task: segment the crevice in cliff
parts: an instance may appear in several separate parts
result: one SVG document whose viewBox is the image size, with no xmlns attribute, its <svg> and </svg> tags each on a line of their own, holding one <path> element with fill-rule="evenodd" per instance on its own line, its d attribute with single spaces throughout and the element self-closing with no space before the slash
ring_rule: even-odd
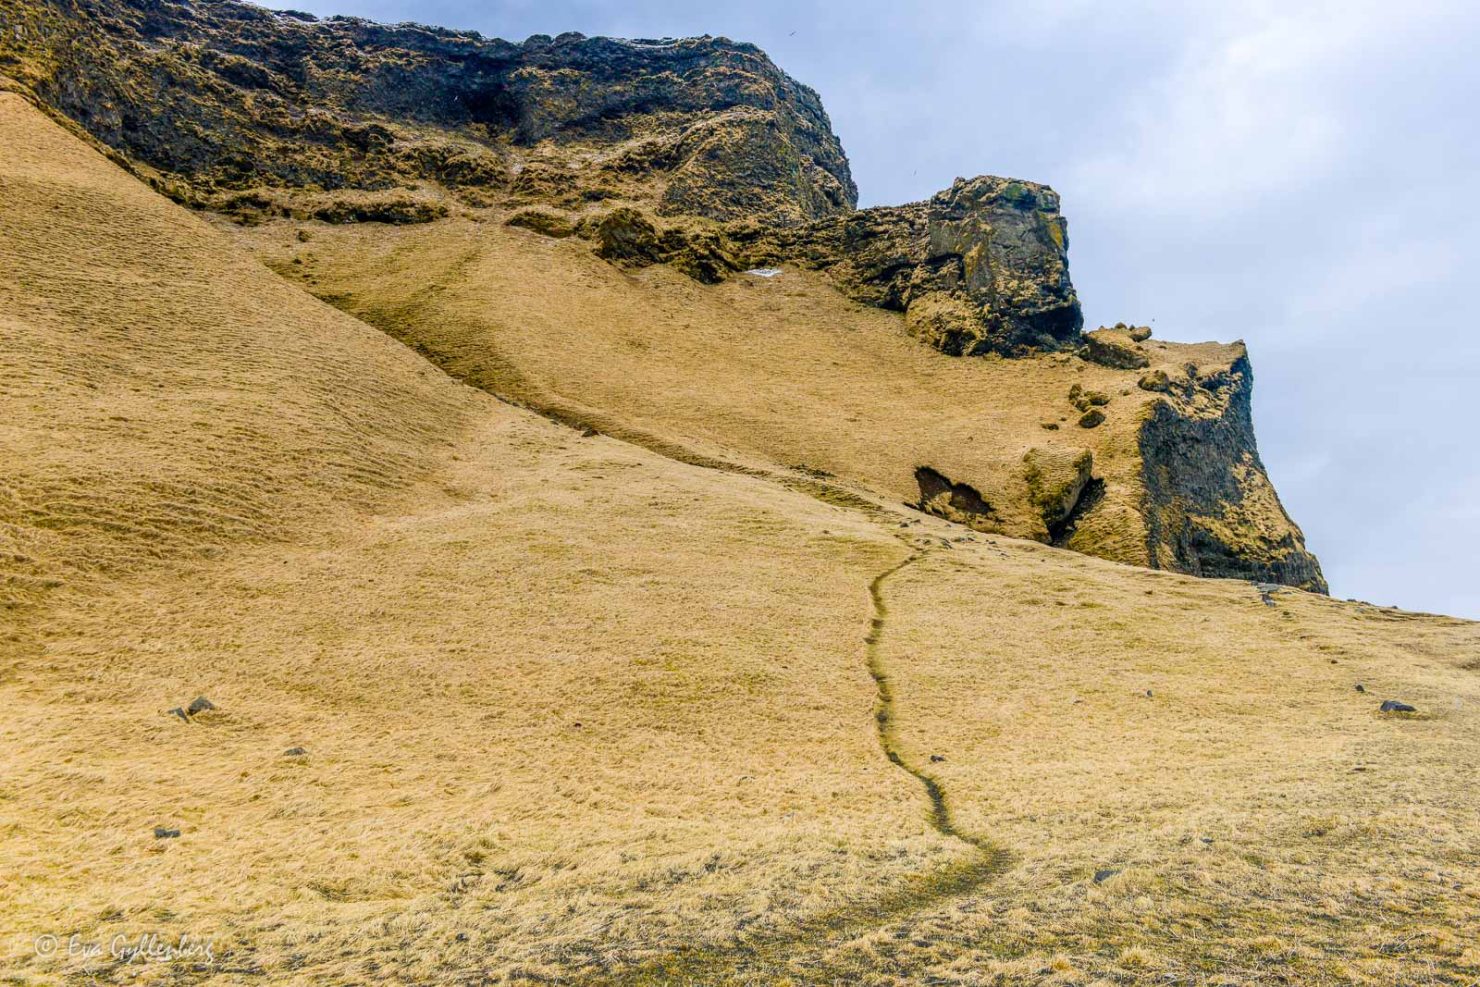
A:
<svg viewBox="0 0 1480 987">
<path fill-rule="evenodd" d="M 1104 499 L 1106 487 L 1103 479 L 1091 478 L 1082 488 L 1075 502 L 1066 515 L 1048 526 L 1050 544 L 1055 547 L 1066 548 L 1076 529 L 1080 520 L 1096 507 Z"/>
<path fill-rule="evenodd" d="M 993 530 L 1001 520 L 994 506 L 982 496 L 976 488 L 968 484 L 956 482 L 930 466 L 920 466 L 914 471 L 920 494 L 916 507 L 923 512 L 966 526 Z"/>
</svg>

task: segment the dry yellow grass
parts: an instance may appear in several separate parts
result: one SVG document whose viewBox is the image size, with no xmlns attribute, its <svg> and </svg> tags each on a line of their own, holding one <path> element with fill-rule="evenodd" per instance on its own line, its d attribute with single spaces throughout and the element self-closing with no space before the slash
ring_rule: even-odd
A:
<svg viewBox="0 0 1480 987">
<path fill-rule="evenodd" d="M 455 376 L 515 400 L 654 445 L 685 449 L 725 462 L 823 472 L 852 487 L 883 493 L 896 503 L 920 499 L 916 468 L 925 465 L 981 491 L 1001 514 L 1005 530 L 1047 534 L 1041 519 L 1030 516 L 1022 457 L 1032 448 L 1093 452 L 1096 476 L 1106 481 L 1106 500 L 1069 543 L 1117 560 L 1145 564 L 1148 555 L 1139 519 L 1139 426 L 1154 395 L 1135 386 L 1140 373 L 1116 370 L 1059 355 L 1017 360 L 952 358 L 906 335 L 901 316 L 845 300 L 817 273 L 789 267 L 774 279 L 740 275 L 718 286 L 701 285 L 663 265 L 627 272 L 594 257 L 587 243 L 504 227 L 493 210 L 436 224 L 402 228 L 272 223 L 233 232 L 273 267 L 327 300 L 416 346 Z M 1239 349 L 1217 344 L 1152 344 L 1151 355 L 1173 371 L 1188 361 L 1209 368 L 1229 365 Z M 1084 430 L 1068 393 L 1075 384 L 1109 396 L 1104 425 Z"/>
<path fill-rule="evenodd" d="M 0 440 L 6 625 L 0 637 L 0 894 L 8 936 L 0 967 L 11 982 L 414 983 L 1473 983 L 1480 974 L 1480 799 L 1472 773 L 1480 743 L 1480 628 L 1284 591 L 1267 607 L 1249 585 L 1152 573 L 908 515 L 826 503 L 766 477 L 695 467 L 610 437 L 588 437 L 455 383 L 393 341 L 278 279 L 196 218 L 156 197 L 13 97 L 0 96 Z M 769 427 L 711 375 L 658 417 L 615 402 L 643 367 L 640 311 L 629 323 L 631 360 L 604 343 L 605 373 L 554 315 L 520 344 L 505 324 L 498 343 L 572 358 L 561 399 L 630 409 L 629 430 L 681 437 L 770 472 L 782 447 L 800 464 L 879 484 L 906 454 L 880 451 L 822 418 L 762 449 L 744 436 Z M 215 936 L 216 964 L 140 964 L 35 956 L 37 935 L 98 941 L 148 932 Z M 811 347 L 764 331 L 822 286 L 802 278 L 718 289 L 755 317 L 724 345 L 800 360 Z M 866 366 L 837 377 L 836 423 L 901 394 L 866 391 Z M 695 289 L 652 270 L 634 280 L 674 320 Z M 993 364 L 948 364 L 900 344 L 901 365 L 988 379 L 1009 386 Z M 220 707 L 188 725 L 165 711 L 203 692 Z M 533 254 L 527 241 L 510 250 L 509 271 L 534 278 Z M 1376 714 L 1388 695 L 1420 706 L 1413 718 Z M 496 246 L 514 233 L 468 224 Z M 935 820 L 924 777 L 944 800 Z"/>
</svg>

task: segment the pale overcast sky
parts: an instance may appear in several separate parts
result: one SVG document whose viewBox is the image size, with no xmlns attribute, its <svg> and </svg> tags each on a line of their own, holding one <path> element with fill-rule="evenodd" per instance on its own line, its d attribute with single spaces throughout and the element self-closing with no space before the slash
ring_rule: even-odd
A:
<svg viewBox="0 0 1480 987">
<path fill-rule="evenodd" d="M 1480 442 L 1480 335 L 1474 272 L 1480 259 L 1480 4 L 1470 0 L 1185 3 L 1181 0 L 1023 0 L 918 4 L 781 0 L 705 4 L 675 0 L 515 0 L 281 0 L 270 5 L 472 29 L 512 40 L 570 30 L 635 38 L 713 34 L 758 43 L 788 73 L 818 90 L 849 155 L 863 206 L 922 199 L 960 175 L 999 174 L 1046 182 L 1059 190 L 1071 229 L 1070 267 L 1090 324 L 1149 321 L 1163 339 L 1246 339 L 1256 371 L 1255 417 L 1261 452 L 1286 505 L 1322 562 L 1335 595 L 1480 618 Z"/>
</svg>

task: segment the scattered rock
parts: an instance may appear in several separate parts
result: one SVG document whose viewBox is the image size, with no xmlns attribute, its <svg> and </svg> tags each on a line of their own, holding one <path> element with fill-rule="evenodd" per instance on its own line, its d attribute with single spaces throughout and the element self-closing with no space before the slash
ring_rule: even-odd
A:
<svg viewBox="0 0 1480 987">
<path fill-rule="evenodd" d="M 1078 421 L 1079 426 L 1083 428 L 1090 429 L 1097 427 L 1104 422 L 1106 417 L 1103 411 L 1098 408 L 1091 408 L 1082 415 Z"/>
<path fill-rule="evenodd" d="M 1207 845 L 1212 845 L 1214 841 L 1213 837 L 1204 836 L 1200 838 L 1201 842 Z"/>
<path fill-rule="evenodd" d="M 1400 701 L 1394 700 L 1386 700 L 1381 704 L 1380 711 L 1385 713 L 1390 712 L 1402 713 L 1417 712 L 1416 707 Z"/>
<path fill-rule="evenodd" d="M 1138 386 L 1143 390 L 1155 392 L 1168 392 L 1171 388 L 1171 380 L 1165 370 L 1155 369 L 1143 374 L 1138 381 Z"/>
<path fill-rule="evenodd" d="M 936 754 L 932 754 L 930 757 L 930 763 L 938 763 L 943 762 L 946 760 L 944 756 Z"/>
<path fill-rule="evenodd" d="M 1132 327 L 1126 327 L 1127 335 L 1134 341 L 1139 342 L 1143 342 L 1151 338 L 1152 334 L 1152 329 L 1148 326 L 1136 326 Z M 1122 327 L 1119 324 L 1117 328 Z"/>
<path fill-rule="evenodd" d="M 1107 405 L 1111 401 L 1110 397 L 1103 392 L 1084 389 L 1081 384 L 1075 383 L 1069 390 L 1069 399 L 1076 409 L 1082 412 L 1088 411 L 1091 407 Z"/>
<path fill-rule="evenodd" d="M 1366 691 L 1364 685 L 1358 682 L 1355 687 L 1355 691 L 1359 693 L 1365 693 Z"/>
<path fill-rule="evenodd" d="M 209 700 L 203 696 L 197 696 L 189 705 L 185 711 L 191 716 L 195 716 L 203 712 L 215 710 L 217 707 Z"/>
<path fill-rule="evenodd" d="M 576 232 L 575 224 L 566 216 L 552 210 L 539 208 L 527 208 L 516 212 L 505 221 L 506 226 L 526 229 L 544 236 L 554 238 L 567 238 Z"/>
<path fill-rule="evenodd" d="M 189 716 L 183 707 L 176 707 L 169 710 L 168 714 L 177 716 L 184 722 L 189 722 Z"/>
<path fill-rule="evenodd" d="M 1046 421 L 1041 423 L 1041 427 L 1046 430 L 1054 431 L 1059 430 L 1060 425 L 1056 422 Z"/>
<path fill-rule="evenodd" d="M 301 757 L 306 756 L 307 752 L 303 747 L 293 747 L 283 751 L 283 756 L 288 757 Z"/>
<path fill-rule="evenodd" d="M 596 429 L 589 427 L 584 427 L 581 432 L 581 436 L 585 438 L 595 437 L 599 434 Z"/>
<path fill-rule="evenodd" d="M 1134 341 L 1125 330 L 1102 328 L 1084 334 L 1084 347 L 1081 354 L 1086 360 L 1116 369 L 1129 370 L 1149 367 L 1150 361 L 1144 350 Z"/>
<path fill-rule="evenodd" d="M 1149 698 L 1153 697 L 1153 690 L 1147 689 L 1145 692 L 1145 696 Z"/>
<path fill-rule="evenodd" d="M 155 839 L 172 839 L 179 838 L 181 834 L 181 830 L 156 826 L 153 831 Z"/>
<path fill-rule="evenodd" d="M 1096 871 L 1093 878 L 1094 884 L 1101 884 L 1120 873 L 1120 870 L 1115 868 L 1104 868 Z"/>
</svg>

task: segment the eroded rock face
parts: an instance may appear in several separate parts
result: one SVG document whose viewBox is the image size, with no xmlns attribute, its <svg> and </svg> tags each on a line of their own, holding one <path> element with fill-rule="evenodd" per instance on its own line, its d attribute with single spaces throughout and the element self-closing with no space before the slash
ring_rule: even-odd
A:
<svg viewBox="0 0 1480 987">
<path fill-rule="evenodd" d="M 0 69 L 108 145 L 160 174 L 160 185 L 177 197 L 215 207 L 225 192 L 256 188 L 381 191 L 433 183 L 478 206 L 518 194 L 569 206 L 617 196 L 666 210 L 723 220 L 746 216 L 778 222 L 801 222 L 851 210 L 857 199 L 846 158 L 815 93 L 786 76 L 758 48 L 716 37 L 650 42 L 580 36 L 534 37 L 521 44 L 417 25 L 380 25 L 359 19 L 279 14 L 230 0 L 78 0 L 65 4 L 19 2 L 14 24 L 0 39 Z"/>
<path fill-rule="evenodd" d="M 648 42 L 564 35 L 515 43 L 426 27 L 276 13 L 230 0 L 8 0 L 0 40 L 0 87 L 18 88 L 111 148 L 116 158 L 167 195 L 250 223 L 277 215 L 329 222 L 426 223 L 451 215 L 494 218 L 534 235 L 583 238 L 598 255 L 622 268 L 667 264 L 706 284 L 750 268 L 794 264 L 823 272 L 846 296 L 900 314 L 902 330 L 948 355 L 1025 357 L 1064 350 L 1021 365 L 1028 376 L 1048 365 L 1088 370 L 1105 392 L 1076 384 L 1064 405 L 997 460 L 952 456 L 917 470 L 921 508 L 981 530 L 1038 539 L 1117 561 L 1325 589 L 1320 570 L 1264 475 L 1249 420 L 1247 358 L 1218 355 L 1214 369 L 1200 372 L 1143 328 L 1124 324 L 1086 334 L 1067 264 L 1067 230 L 1055 191 L 1041 184 L 989 176 L 960 180 L 924 202 L 859 210 L 846 158 L 815 93 L 790 79 L 753 46 L 710 37 Z"/>
<path fill-rule="evenodd" d="M 957 182 L 925 202 L 867 209 L 791 229 L 739 228 L 730 232 L 756 263 L 798 262 L 826 271 L 844 292 L 864 303 L 905 313 L 908 330 L 929 344 L 952 355 L 975 355 L 990 352 L 1012 355 L 1077 345 L 1083 317 L 1067 268 L 1067 224 L 1060 214 L 1058 195 L 1044 185 L 987 176 Z"/>
<path fill-rule="evenodd" d="M 1328 590 L 1316 558 L 1306 550 L 1302 532 L 1285 512 L 1259 458 L 1251 418 L 1252 369 L 1243 352 L 1230 366 L 1203 375 L 1190 375 L 1153 404 L 1140 432 L 1147 548 L 1151 566 L 1199 575 L 1268 581 L 1324 593 Z"/>
<path fill-rule="evenodd" d="M 954 481 L 932 467 L 923 466 L 916 468 L 915 475 L 921 497 L 916 506 L 922 511 L 981 531 L 994 532 L 1001 530 L 998 512 L 975 488 L 968 484 Z"/>
</svg>

